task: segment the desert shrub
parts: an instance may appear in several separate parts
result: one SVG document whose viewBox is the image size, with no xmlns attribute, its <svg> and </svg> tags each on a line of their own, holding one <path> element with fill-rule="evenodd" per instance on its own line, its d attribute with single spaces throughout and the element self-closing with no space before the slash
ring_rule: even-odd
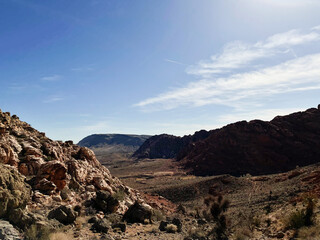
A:
<svg viewBox="0 0 320 240">
<path fill-rule="evenodd" d="M 186 207 L 181 204 L 179 204 L 179 206 L 177 208 L 177 212 L 179 213 L 186 214 L 187 212 Z"/>
<path fill-rule="evenodd" d="M 109 221 L 113 224 L 121 222 L 122 218 L 122 216 L 116 213 L 111 213 L 113 214 L 108 214 L 106 217 L 108 221 Z"/>
<path fill-rule="evenodd" d="M 299 230 L 298 234 L 297 239 L 302 240 L 309 240 L 320 239 L 320 226 L 315 226 L 317 225 L 309 227 L 304 227 L 300 229 Z"/>
<path fill-rule="evenodd" d="M 204 202 L 205 204 L 208 208 L 207 212 L 204 211 L 204 215 L 205 213 L 207 217 L 209 212 L 210 213 L 214 222 L 215 222 L 215 226 L 211 232 L 210 231 L 209 235 L 213 235 L 217 240 L 221 240 L 228 239 L 227 234 L 227 220 L 225 215 L 224 214 L 227 210 L 230 204 L 230 202 L 222 197 L 220 194 L 218 197 L 211 197 L 211 196 L 205 199 Z"/>
<path fill-rule="evenodd" d="M 165 219 L 164 215 L 160 210 L 154 209 L 153 212 L 151 219 L 152 217 L 152 221 L 161 221 Z"/>
<path fill-rule="evenodd" d="M 86 218 L 84 217 L 76 217 L 78 218 L 74 221 L 76 222 L 74 223 L 77 230 L 81 230 L 83 227 L 87 222 Z"/>
<path fill-rule="evenodd" d="M 313 223 L 314 212 L 315 202 L 313 199 L 309 198 L 306 199 L 307 204 L 306 208 L 301 210 L 298 210 L 290 214 L 286 222 L 286 228 L 289 229 L 298 229 L 305 226 L 311 226 Z"/>
<path fill-rule="evenodd" d="M 32 225 L 25 231 L 25 239 L 28 240 L 47 240 L 49 239 L 49 235 L 52 233 L 52 229 L 46 226 L 40 225 L 34 225 L 36 224 Z"/>
<path fill-rule="evenodd" d="M 243 239 L 250 239 L 251 236 L 252 238 L 252 232 L 253 232 L 255 228 L 259 227 L 261 224 L 261 217 L 257 215 L 254 214 L 252 210 L 251 211 L 241 212 L 238 216 L 238 221 L 236 225 L 236 230 L 234 234 L 234 239 L 242 240 Z"/>
<path fill-rule="evenodd" d="M 202 240 L 207 239 L 207 233 L 201 228 L 197 228 L 193 227 L 193 228 L 188 229 L 188 236 L 183 240 Z"/>
<path fill-rule="evenodd" d="M 174 224 L 168 224 L 166 227 L 166 231 L 169 233 L 176 233 L 178 230 L 177 226 Z"/>
<path fill-rule="evenodd" d="M 125 198 L 126 194 L 124 190 L 120 189 L 120 190 L 116 192 L 113 196 L 113 197 L 119 201 L 123 201 Z"/>
<path fill-rule="evenodd" d="M 156 227 L 154 227 L 148 232 L 151 233 L 156 234 L 154 233 L 159 233 L 159 229 Z"/>
<path fill-rule="evenodd" d="M 303 210 L 298 211 L 298 210 L 290 214 L 286 224 L 286 228 L 291 229 L 298 229 L 304 226 L 305 226 L 305 221 L 304 217 L 305 215 Z"/>
<path fill-rule="evenodd" d="M 233 239 L 236 240 L 247 240 L 251 238 L 252 238 L 252 231 L 248 230 L 250 229 L 246 227 L 242 228 L 237 229 L 233 236 Z"/>
</svg>

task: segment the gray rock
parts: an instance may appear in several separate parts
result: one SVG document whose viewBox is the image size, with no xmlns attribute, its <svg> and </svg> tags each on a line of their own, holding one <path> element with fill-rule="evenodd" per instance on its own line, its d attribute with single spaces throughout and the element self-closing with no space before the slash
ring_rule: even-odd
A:
<svg viewBox="0 0 320 240">
<path fill-rule="evenodd" d="M 107 233 L 108 233 L 108 232 L 110 228 L 110 224 L 111 226 L 110 222 L 105 219 L 102 219 L 96 222 L 92 225 L 92 229 L 98 232 Z"/>
<path fill-rule="evenodd" d="M 160 223 L 159 230 L 162 231 L 166 231 L 166 228 L 169 223 L 170 222 L 165 221 L 161 221 Z"/>
<path fill-rule="evenodd" d="M 59 207 L 49 212 L 48 217 L 50 219 L 55 219 L 62 223 L 66 225 L 74 222 L 77 216 L 77 212 L 76 212 L 70 207 L 62 205 L 62 206 Z"/>
<path fill-rule="evenodd" d="M 0 239 L 3 240 L 21 240 L 23 239 L 18 230 L 15 229 L 10 223 L 6 221 L 0 220 Z"/>
<path fill-rule="evenodd" d="M 112 228 L 114 229 L 118 229 L 117 228 L 121 230 L 123 232 L 127 231 L 126 230 L 126 224 L 123 222 L 118 223 L 112 224 Z"/>
<path fill-rule="evenodd" d="M 116 212 L 119 206 L 119 201 L 115 198 L 107 191 L 105 191 L 101 190 L 97 192 L 97 195 L 95 200 L 96 206 L 99 210 L 101 210 L 105 213 L 112 213 Z"/>
<path fill-rule="evenodd" d="M 177 226 L 177 231 L 180 232 L 182 231 L 182 223 L 180 219 L 176 218 L 175 217 L 172 221 L 172 225 L 173 224 Z"/>
<path fill-rule="evenodd" d="M 124 214 L 123 219 L 123 220 L 128 222 L 129 223 L 145 223 L 145 220 L 149 220 L 150 224 L 152 222 L 151 218 L 153 213 L 152 209 L 149 205 L 145 204 L 140 204 L 142 203 L 135 202 L 134 204 L 130 206 L 126 213 Z"/>
</svg>

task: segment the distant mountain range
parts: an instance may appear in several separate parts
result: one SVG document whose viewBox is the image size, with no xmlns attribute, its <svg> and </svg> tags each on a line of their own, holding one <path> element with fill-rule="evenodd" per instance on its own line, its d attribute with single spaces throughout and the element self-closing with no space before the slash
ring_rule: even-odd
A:
<svg viewBox="0 0 320 240">
<path fill-rule="evenodd" d="M 144 141 L 150 137 L 149 135 L 141 135 L 119 134 L 94 134 L 89 136 L 88 136 L 81 140 L 78 144 L 79 146 L 88 147 L 94 149 L 104 149 L 105 152 L 133 152 L 139 148 L 144 142 Z"/>
<path fill-rule="evenodd" d="M 266 121 L 254 120 L 249 122 L 243 121 L 228 125 L 220 129 L 196 132 L 195 134 L 182 137 L 177 137 L 170 135 L 159 135 L 149 138 L 132 156 L 139 158 L 176 158 L 186 168 L 192 173 L 199 175 L 212 175 L 225 174 L 240 175 L 248 173 L 256 175 L 282 172 L 290 170 L 298 166 L 303 166 L 318 162 L 320 161 L 320 104 L 317 108 L 312 108 L 303 112 L 299 112 L 284 116 L 275 117 L 272 121 Z"/>
</svg>

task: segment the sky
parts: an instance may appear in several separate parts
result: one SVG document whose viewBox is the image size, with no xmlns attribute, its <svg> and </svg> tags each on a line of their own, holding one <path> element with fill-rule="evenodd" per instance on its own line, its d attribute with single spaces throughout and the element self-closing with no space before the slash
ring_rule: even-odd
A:
<svg viewBox="0 0 320 240">
<path fill-rule="evenodd" d="M 46 133 L 48 137 L 57 140 L 73 140 L 77 142 L 88 135 L 97 133 L 156 134 L 166 133 L 182 136 L 203 129 L 215 129 L 236 121 L 257 119 L 270 120 L 274 117 L 317 106 L 320 102 L 320 1 L 315 0 L 106 0 L 0 0 L 0 109 L 15 114 L 35 128 Z"/>
</svg>

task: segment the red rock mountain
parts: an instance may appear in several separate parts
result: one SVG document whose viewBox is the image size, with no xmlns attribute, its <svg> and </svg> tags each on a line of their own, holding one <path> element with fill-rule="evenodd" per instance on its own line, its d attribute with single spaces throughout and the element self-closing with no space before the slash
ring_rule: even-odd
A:
<svg viewBox="0 0 320 240">
<path fill-rule="evenodd" d="M 185 167 L 193 173 L 197 175 L 212 175 L 225 174 L 240 175 L 248 173 L 255 175 L 282 172 L 290 170 L 298 166 L 303 166 L 318 162 L 320 161 L 320 104 L 318 108 L 312 108 L 302 112 L 298 112 L 285 116 L 281 116 L 275 117 L 271 122 L 255 120 L 249 122 L 243 121 L 228 125 L 222 128 L 210 132 L 210 135 L 206 138 L 189 145 L 180 152 L 177 159 Z"/>
<path fill-rule="evenodd" d="M 204 139 L 209 136 L 210 132 L 204 131 L 206 130 L 202 130 L 197 132 L 193 135 L 188 135 L 183 137 L 179 137 L 171 135 L 166 134 L 156 135 L 151 137 L 144 142 L 140 147 L 131 157 L 138 158 L 148 158 L 152 159 L 157 158 L 174 158 L 185 148 L 190 144 L 197 141 Z"/>
</svg>

